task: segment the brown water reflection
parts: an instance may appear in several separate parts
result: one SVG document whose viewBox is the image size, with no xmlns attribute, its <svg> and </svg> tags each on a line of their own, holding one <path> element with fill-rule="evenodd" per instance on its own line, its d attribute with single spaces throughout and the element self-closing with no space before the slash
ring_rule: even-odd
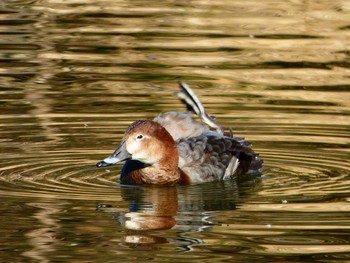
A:
<svg viewBox="0 0 350 263">
<path fill-rule="evenodd" d="M 121 195 L 124 201 L 128 203 L 130 209 L 127 210 L 116 207 L 115 203 L 101 203 L 97 204 L 97 210 L 105 213 L 112 214 L 117 224 L 128 230 L 122 240 L 129 246 L 135 246 L 140 249 L 157 249 L 157 244 L 169 243 L 173 243 L 186 250 L 191 250 L 193 245 L 199 244 L 197 239 L 194 243 L 191 238 L 177 237 L 176 239 L 162 236 L 164 234 L 158 230 L 172 229 L 178 235 L 183 235 L 187 233 L 207 231 L 214 226 L 220 226 L 213 211 L 228 210 L 234 210 L 239 199 L 238 187 L 232 182 L 220 182 L 215 183 L 185 187 L 166 187 L 148 186 L 144 187 L 136 186 L 121 186 Z M 220 188 L 220 193 L 214 190 Z M 243 195 L 244 191 L 240 193 Z"/>
<path fill-rule="evenodd" d="M 350 182 L 349 150 L 350 140 L 349 29 L 350 5 L 346 0 L 324 1 L 136 1 L 17 1 L 0 1 L 0 194 L 3 201 L 0 210 L 2 217 L 0 232 L 2 246 L 0 257 L 10 262 L 87 261 L 118 261 L 132 262 L 150 259 L 156 262 L 220 261 L 233 262 L 328 262 L 349 260 L 349 218 Z M 264 177 L 260 183 L 237 187 L 233 184 L 213 184 L 163 190 L 150 188 L 126 189 L 118 184 L 119 167 L 97 171 L 93 165 L 117 144 L 127 126 L 136 119 L 151 118 L 163 111 L 182 110 L 182 106 L 174 96 L 179 78 L 187 81 L 197 92 L 210 112 L 226 128 L 233 127 L 235 132 L 252 142 L 265 161 Z M 129 221 L 135 227 L 131 231 L 125 223 Z M 160 223 L 157 227 L 147 227 L 151 224 Z M 99 204 L 108 206 L 95 210 Z"/>
<path fill-rule="evenodd" d="M 122 188 L 122 195 L 124 200 L 130 200 L 131 206 L 129 213 L 124 214 L 125 220 L 123 223 L 126 228 L 132 230 L 152 230 L 169 229 L 176 225 L 176 220 L 173 218 L 176 216 L 178 208 L 178 202 L 177 189 L 173 187 L 166 188 L 150 187 L 136 189 L 136 193 L 134 188 Z M 134 204 L 137 207 L 133 207 Z"/>
</svg>

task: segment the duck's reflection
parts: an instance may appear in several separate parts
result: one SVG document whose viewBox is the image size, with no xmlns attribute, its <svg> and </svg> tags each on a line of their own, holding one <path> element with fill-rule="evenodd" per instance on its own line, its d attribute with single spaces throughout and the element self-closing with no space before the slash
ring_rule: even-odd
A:
<svg viewBox="0 0 350 263">
<path fill-rule="evenodd" d="M 233 181 L 228 181 L 181 187 L 161 187 L 151 186 L 127 187 L 122 186 L 121 189 L 122 198 L 129 203 L 129 211 L 125 212 L 115 212 L 114 219 L 122 226 L 128 230 L 124 238 L 124 242 L 130 246 L 135 248 L 150 249 L 157 249 L 156 244 L 160 244 L 168 242 L 177 243 L 179 248 L 190 249 L 192 245 L 201 243 L 201 240 L 191 238 L 185 233 L 207 231 L 214 226 L 220 225 L 218 214 L 220 210 L 235 210 L 238 197 L 242 195 L 242 188 L 238 191 L 237 184 Z M 163 238 L 164 232 L 159 230 L 165 230 L 170 228 L 176 237 L 170 240 L 168 233 Z"/>
<path fill-rule="evenodd" d="M 123 199 L 130 202 L 130 207 L 129 212 L 120 214 L 118 218 L 119 222 L 126 228 L 130 230 L 159 230 L 172 228 L 176 223 L 175 217 L 178 209 L 178 201 L 177 188 L 173 187 L 149 187 L 132 188 L 126 187 L 122 187 L 122 195 Z"/>
</svg>

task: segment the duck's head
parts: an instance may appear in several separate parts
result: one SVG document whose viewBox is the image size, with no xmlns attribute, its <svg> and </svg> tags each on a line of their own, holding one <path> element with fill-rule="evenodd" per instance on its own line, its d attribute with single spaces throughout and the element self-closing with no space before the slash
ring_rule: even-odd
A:
<svg viewBox="0 0 350 263">
<path fill-rule="evenodd" d="M 133 123 L 128 127 L 120 144 L 112 155 L 97 163 L 97 167 L 102 167 L 112 165 L 127 160 L 136 160 L 148 165 L 154 165 L 176 160 L 178 159 L 178 155 L 176 145 L 172 137 L 165 128 L 156 122 L 145 120 L 141 120 Z"/>
</svg>

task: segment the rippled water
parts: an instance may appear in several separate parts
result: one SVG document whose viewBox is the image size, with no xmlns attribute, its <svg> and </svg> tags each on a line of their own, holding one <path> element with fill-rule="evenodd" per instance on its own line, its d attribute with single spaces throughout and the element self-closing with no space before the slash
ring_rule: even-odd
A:
<svg viewBox="0 0 350 263">
<path fill-rule="evenodd" d="M 155 262 L 287 262 L 348 262 L 350 258 L 350 166 L 349 162 L 350 126 L 350 4 L 347 0 L 325 1 L 105 1 L 6 0 L 0 2 L 0 193 L 2 201 L 0 229 L 0 258 L 5 262 L 59 262 L 63 261 L 98 262 L 137 262 L 151 260 Z M 195 89 L 210 113 L 226 128 L 233 127 L 236 134 L 252 142 L 265 161 L 262 181 L 237 186 L 233 182 L 217 183 L 175 188 L 127 187 L 118 185 L 119 166 L 108 169 L 96 169 L 94 164 L 114 149 L 128 124 L 137 119 L 154 117 L 158 112 L 184 109 L 174 96 L 178 79 L 183 79 Z"/>
</svg>

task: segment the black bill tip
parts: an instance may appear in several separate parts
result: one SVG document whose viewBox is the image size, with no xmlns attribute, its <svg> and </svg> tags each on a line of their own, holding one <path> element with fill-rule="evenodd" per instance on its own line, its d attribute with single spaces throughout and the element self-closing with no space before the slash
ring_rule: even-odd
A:
<svg viewBox="0 0 350 263">
<path fill-rule="evenodd" d="M 108 163 L 102 160 L 102 161 L 99 162 L 95 165 L 99 168 L 104 167 L 112 165 L 111 163 Z"/>
</svg>

